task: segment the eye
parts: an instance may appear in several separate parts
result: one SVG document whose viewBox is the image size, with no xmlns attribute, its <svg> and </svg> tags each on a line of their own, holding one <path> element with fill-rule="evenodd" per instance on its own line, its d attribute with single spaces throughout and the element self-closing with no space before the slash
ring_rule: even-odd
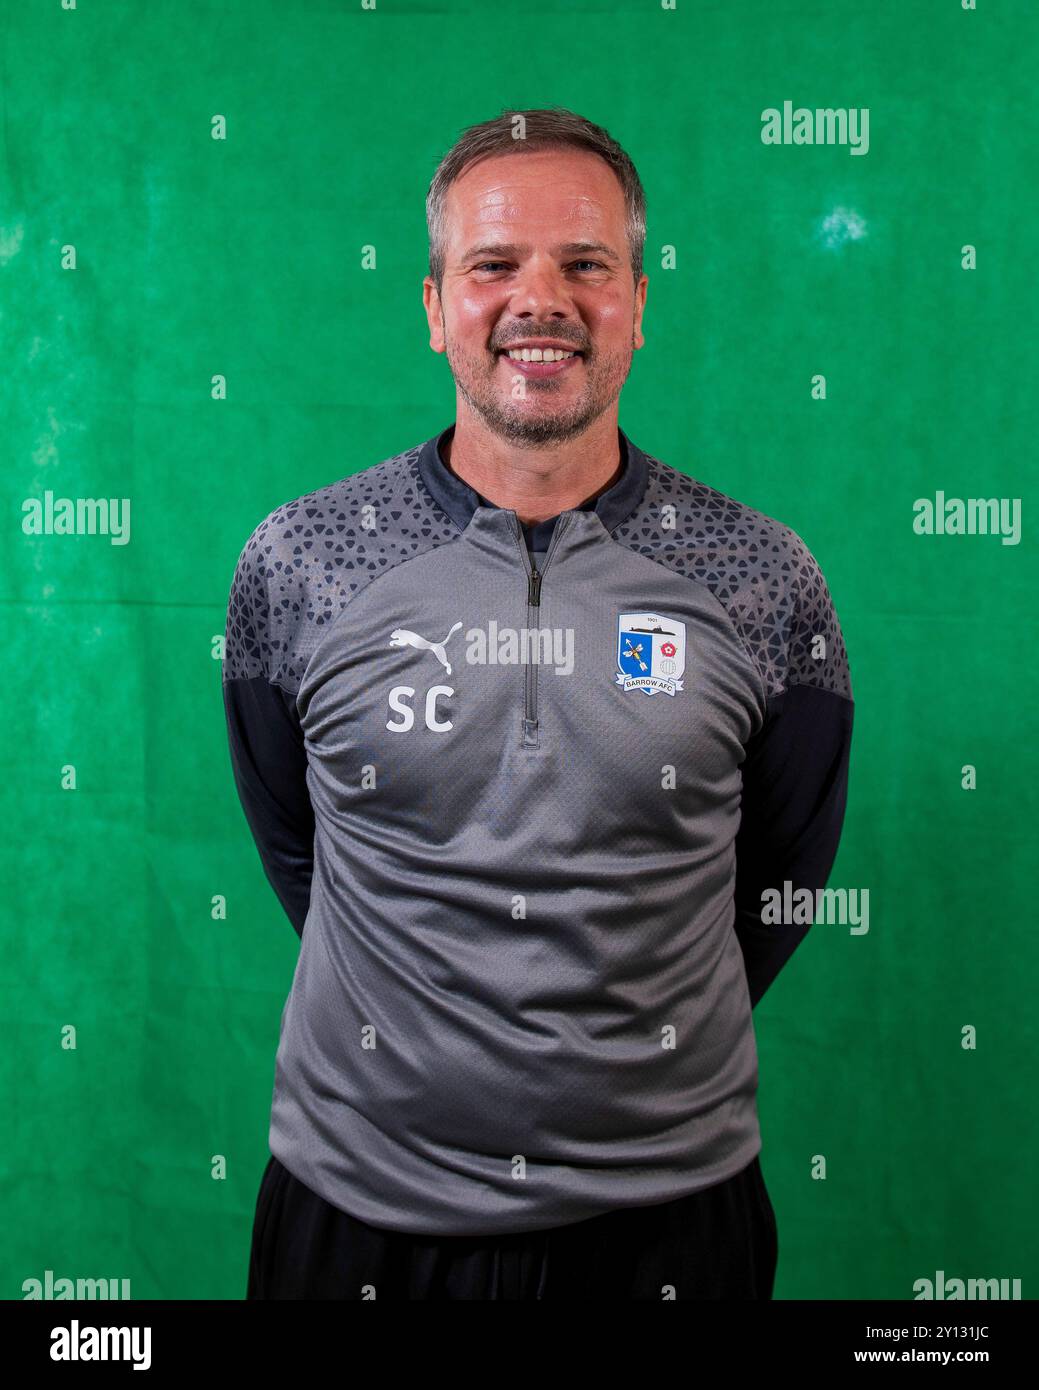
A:
<svg viewBox="0 0 1039 1390">
<path fill-rule="evenodd" d="M 503 267 L 508 263 L 501 261 L 490 261 L 481 263 L 474 267 L 475 270 L 480 271 Z M 588 266 L 597 269 L 605 269 L 603 263 L 589 259 L 586 259 L 571 263 L 572 267 L 583 266 Z"/>
</svg>

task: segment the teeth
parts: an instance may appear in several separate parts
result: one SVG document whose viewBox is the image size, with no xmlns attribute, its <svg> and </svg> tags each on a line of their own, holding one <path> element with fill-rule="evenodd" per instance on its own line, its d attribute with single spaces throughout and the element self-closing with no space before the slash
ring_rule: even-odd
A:
<svg viewBox="0 0 1039 1390">
<path fill-rule="evenodd" d="M 548 348 L 544 349 L 524 349 L 510 349 L 507 354 L 511 360 L 521 360 L 527 362 L 537 362 L 542 361 L 549 362 L 561 360 L 574 356 L 575 352 Z"/>
</svg>

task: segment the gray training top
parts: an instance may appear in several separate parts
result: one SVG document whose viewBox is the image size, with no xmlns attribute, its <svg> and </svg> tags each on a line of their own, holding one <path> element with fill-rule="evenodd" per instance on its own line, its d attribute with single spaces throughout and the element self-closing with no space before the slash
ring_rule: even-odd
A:
<svg viewBox="0 0 1039 1390">
<path fill-rule="evenodd" d="M 516 512 L 489 504 L 446 468 L 438 448 L 451 431 L 273 510 L 253 531 L 239 558 L 229 597 L 223 686 L 233 773 L 265 870 L 302 941 L 281 1023 L 270 1130 L 270 1150 L 297 1178 L 332 1204 L 377 1227 L 431 1235 L 510 1233 L 564 1225 L 617 1208 L 670 1201 L 735 1175 L 760 1151 L 752 1008 L 809 928 L 761 923 L 763 889 L 826 886 L 845 809 L 853 705 L 846 652 L 826 583 L 806 545 L 791 529 L 646 455 L 618 430 L 621 477 L 594 499 L 528 531 L 535 573 Z"/>
</svg>

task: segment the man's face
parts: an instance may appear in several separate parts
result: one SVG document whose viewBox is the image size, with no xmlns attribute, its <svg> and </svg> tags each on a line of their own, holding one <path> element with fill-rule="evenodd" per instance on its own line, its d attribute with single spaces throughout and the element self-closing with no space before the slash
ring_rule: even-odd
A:
<svg viewBox="0 0 1039 1390">
<path fill-rule="evenodd" d="M 508 441 L 533 445 L 565 440 L 581 433 L 615 402 L 630 370 L 633 350 L 642 346 L 641 320 L 648 281 L 644 274 L 636 287 L 632 274 L 621 185 L 607 163 L 589 152 L 561 149 L 489 157 L 468 168 L 447 190 L 444 281 L 440 295 L 429 276 L 423 286 L 433 350 L 445 351 L 459 393 L 490 430 Z M 580 354 L 560 362 L 516 362 L 502 350 L 517 343 L 561 345 Z"/>
</svg>

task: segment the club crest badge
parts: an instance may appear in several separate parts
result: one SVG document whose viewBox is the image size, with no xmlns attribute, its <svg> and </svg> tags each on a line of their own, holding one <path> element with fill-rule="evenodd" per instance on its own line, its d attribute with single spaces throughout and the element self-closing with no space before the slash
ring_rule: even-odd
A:
<svg viewBox="0 0 1039 1390">
<path fill-rule="evenodd" d="M 662 692 L 671 696 L 684 688 L 681 678 L 685 668 L 686 636 L 684 623 L 654 613 L 636 612 L 620 614 L 618 620 L 618 640 L 616 681 L 625 691 L 636 689 L 650 695 Z"/>
</svg>

